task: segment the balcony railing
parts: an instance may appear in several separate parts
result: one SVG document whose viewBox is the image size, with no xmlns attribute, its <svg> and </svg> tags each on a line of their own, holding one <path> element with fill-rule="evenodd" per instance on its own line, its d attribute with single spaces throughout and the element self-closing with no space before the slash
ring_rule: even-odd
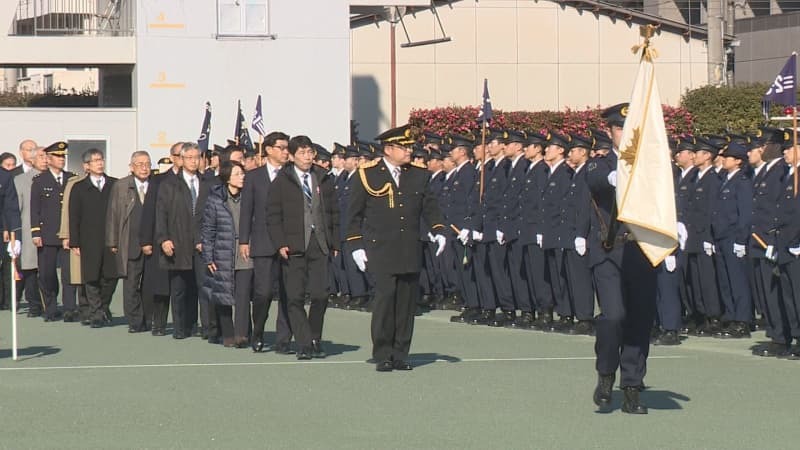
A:
<svg viewBox="0 0 800 450">
<path fill-rule="evenodd" d="M 18 0 L 18 5 L 12 31 L 12 35 L 23 36 L 53 36 L 76 35 L 120 36 L 132 36 L 135 28 L 135 0 Z"/>
</svg>

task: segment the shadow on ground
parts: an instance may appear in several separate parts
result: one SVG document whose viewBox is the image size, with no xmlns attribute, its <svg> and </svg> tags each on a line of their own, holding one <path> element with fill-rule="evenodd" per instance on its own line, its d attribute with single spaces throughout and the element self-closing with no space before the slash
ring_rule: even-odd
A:
<svg viewBox="0 0 800 450">
<path fill-rule="evenodd" d="M 681 402 L 687 402 L 692 401 L 688 396 L 668 390 L 654 390 L 648 387 L 640 393 L 640 401 L 651 410 L 679 410 L 684 408 Z M 620 409 L 623 401 L 623 393 L 619 391 L 612 392 L 612 408 L 605 410 L 597 410 L 596 413 L 601 414 L 605 414 L 613 412 Z"/>
<path fill-rule="evenodd" d="M 31 347 L 23 348 L 18 349 L 18 360 L 27 360 L 51 355 L 61 352 L 60 348 L 49 346 L 35 346 Z M 9 358 L 13 357 L 11 349 L 2 349 L 0 352 L 0 359 Z"/>
</svg>

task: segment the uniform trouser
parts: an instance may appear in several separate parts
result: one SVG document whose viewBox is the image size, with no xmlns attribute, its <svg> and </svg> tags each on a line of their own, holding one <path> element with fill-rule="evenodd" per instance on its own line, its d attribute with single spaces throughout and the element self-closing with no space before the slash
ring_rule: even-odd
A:
<svg viewBox="0 0 800 450">
<path fill-rule="evenodd" d="M 367 296 L 369 293 L 369 288 L 367 279 L 365 273 L 359 270 L 352 257 L 352 247 L 344 241 L 341 246 L 343 255 L 342 259 L 350 295 L 354 298 Z"/>
<path fill-rule="evenodd" d="M 657 306 L 658 320 L 662 328 L 666 331 L 678 331 L 681 327 L 682 323 L 681 318 L 681 304 L 679 288 L 681 269 L 677 266 L 673 272 L 669 272 L 666 268 L 663 262 L 656 268 L 657 276 Z M 676 256 L 676 265 L 678 260 Z"/>
<path fill-rule="evenodd" d="M 688 266 L 691 295 L 695 302 L 693 314 L 710 318 L 720 318 L 722 313 L 718 290 L 713 257 L 702 252 L 688 254 Z"/>
<path fill-rule="evenodd" d="M 398 274 L 372 273 L 375 284 L 375 294 L 371 325 L 373 348 L 372 354 L 375 362 L 380 362 L 390 360 L 407 360 L 409 353 L 413 332 L 415 311 L 419 292 L 419 273 Z"/>
<path fill-rule="evenodd" d="M 649 352 L 649 344 L 650 332 L 654 322 L 656 289 L 655 271 L 634 242 L 627 242 L 625 246 L 621 267 L 608 258 L 592 268 L 600 310 L 595 322 L 596 336 L 595 350 L 597 359 L 596 370 L 603 375 L 614 374 L 620 368 L 620 386 L 625 387 L 642 386 L 646 370 L 646 363 Z"/>
<path fill-rule="evenodd" d="M 763 291 L 763 287 L 759 279 L 759 273 L 758 275 L 759 268 L 756 261 L 763 258 L 753 258 L 748 255 L 748 279 L 755 312 L 758 316 L 762 317 L 765 315 L 766 301 L 765 294 Z"/>
<path fill-rule="evenodd" d="M 62 301 L 65 311 L 73 311 L 75 308 L 75 286 L 69 283 L 70 279 L 69 264 L 69 252 L 58 246 L 43 246 L 38 249 L 38 264 L 39 270 L 38 277 L 44 304 L 47 311 L 55 312 L 57 307 L 57 300 L 59 292 L 59 282 L 57 268 L 61 266 L 61 287 Z"/>
<path fill-rule="evenodd" d="M 101 276 L 101 278 L 90 282 L 86 281 L 84 285 L 89 308 L 89 316 L 90 320 L 99 320 L 101 321 L 110 316 L 109 311 L 111 301 L 117 285 L 117 279 L 105 278 Z"/>
<path fill-rule="evenodd" d="M 695 303 L 701 300 L 693 298 L 690 284 L 688 254 L 683 251 L 679 251 L 676 257 L 677 272 L 678 282 L 677 280 L 681 304 L 683 309 L 682 315 L 690 318 L 695 314 L 696 310 Z"/>
<path fill-rule="evenodd" d="M 17 285 L 17 300 L 19 301 L 23 293 L 26 301 L 28 302 L 30 312 L 47 314 L 48 312 L 44 310 L 44 306 L 39 288 L 38 275 L 38 269 L 26 270 L 20 270 L 22 279 Z"/>
<path fill-rule="evenodd" d="M 745 257 L 738 258 L 733 251 L 734 239 L 725 239 L 716 242 L 716 255 L 718 263 L 716 272 L 720 289 L 721 299 L 725 308 L 724 315 L 725 320 L 749 323 L 753 321 L 753 305 L 749 283 L 749 260 Z"/>
<path fill-rule="evenodd" d="M 6 307 L 10 308 L 11 304 L 11 287 L 10 283 L 11 271 L 11 258 L 6 251 L 2 251 L 1 263 L 0 272 L 1 275 L 0 280 L 0 307 Z"/>
<path fill-rule="evenodd" d="M 420 283 L 423 293 L 430 295 L 434 295 L 441 296 L 446 293 L 449 294 L 460 291 L 459 287 L 458 278 L 455 271 L 455 254 L 450 246 L 446 246 L 443 254 L 436 256 L 435 254 L 438 248 L 438 244 L 429 242 L 423 242 L 424 272 L 424 281 L 422 272 L 420 278 Z"/>
<path fill-rule="evenodd" d="M 473 269 L 479 296 L 480 307 L 484 310 L 495 310 L 497 304 L 494 292 L 493 282 L 491 276 L 488 266 L 489 266 L 488 250 L 489 244 L 481 243 L 474 244 Z"/>
<path fill-rule="evenodd" d="M 251 325 L 251 299 L 253 299 L 254 285 L 254 269 L 242 269 L 234 271 L 234 294 L 235 304 L 233 320 L 233 327 L 228 337 L 234 336 L 238 339 L 245 339 L 250 335 Z M 226 331 L 223 327 L 222 332 L 223 339 L 226 337 Z M 261 331 L 263 334 L 263 322 L 261 325 Z M 261 338 L 261 334 L 257 337 Z"/>
<path fill-rule="evenodd" d="M 474 247 L 464 246 L 459 240 L 455 240 L 449 243 L 450 251 L 456 256 L 453 269 L 457 282 L 457 288 L 462 294 L 465 306 L 474 309 L 481 307 L 478 293 L 478 288 L 474 276 Z M 466 258 L 466 264 L 464 264 L 464 258 Z"/>
<path fill-rule="evenodd" d="M 347 276 L 344 269 L 344 254 L 340 251 L 334 256 L 332 252 L 329 258 L 330 258 L 331 273 L 333 273 L 336 280 L 338 290 L 334 291 L 331 291 L 332 294 L 349 295 L 350 291 L 348 284 Z"/>
<path fill-rule="evenodd" d="M 525 245 L 524 250 L 524 264 L 528 282 L 528 287 L 533 306 L 537 310 L 541 312 L 549 310 L 553 308 L 553 302 L 552 289 L 549 278 L 547 276 L 545 252 L 536 243 Z"/>
<path fill-rule="evenodd" d="M 488 246 L 488 265 L 498 305 L 503 311 L 513 311 L 516 309 L 508 271 L 507 258 L 507 247 L 496 242 L 491 242 L 487 244 Z"/>
<path fill-rule="evenodd" d="M 216 310 L 210 302 L 210 290 L 204 286 L 205 279 L 208 275 L 208 269 L 200 253 L 194 251 L 193 256 L 193 263 L 197 295 L 197 300 L 199 305 L 200 317 L 202 328 L 205 334 L 209 336 L 219 336 L 219 331 Z"/>
<path fill-rule="evenodd" d="M 336 255 L 335 257 L 332 251 L 328 256 L 327 260 L 328 268 L 328 295 L 334 295 L 338 294 L 342 292 L 341 285 L 340 273 L 335 263 Z"/>
<path fill-rule="evenodd" d="M 566 281 L 573 313 L 578 320 L 591 320 L 594 315 L 594 294 L 592 280 L 591 270 L 588 264 L 588 258 L 585 256 L 580 256 L 575 250 L 569 249 L 564 249 L 564 254 Z"/>
<path fill-rule="evenodd" d="M 198 292 L 195 275 L 193 270 L 169 270 L 170 288 L 170 293 L 172 305 L 172 309 L 173 327 L 176 334 L 183 334 L 187 336 L 191 335 L 193 328 L 197 321 L 197 309 L 198 305 L 197 292 Z"/>
<path fill-rule="evenodd" d="M 509 278 L 514 300 L 515 298 L 518 309 L 524 312 L 533 312 L 533 305 L 528 288 L 528 283 L 523 261 L 524 255 L 524 246 L 520 244 L 518 240 L 506 243 Z"/>
<path fill-rule="evenodd" d="M 573 316 L 574 312 L 571 304 L 569 300 L 569 289 L 567 286 L 566 271 L 564 259 L 564 249 L 546 249 L 545 253 L 550 284 L 555 305 L 555 310 L 560 317 Z"/>
<path fill-rule="evenodd" d="M 152 298 L 145 298 L 142 294 L 142 278 L 144 270 L 144 257 L 141 253 L 138 258 L 127 261 L 126 276 L 123 280 L 123 308 L 124 314 L 128 321 L 129 326 L 134 327 L 138 327 L 147 326 L 153 311 Z"/>
<path fill-rule="evenodd" d="M 788 263 L 780 265 L 780 282 L 781 286 L 780 293 L 780 298 L 786 317 L 787 335 L 800 340 L 800 259 L 796 258 Z"/>
<path fill-rule="evenodd" d="M 787 311 L 781 299 L 780 292 L 781 277 L 775 275 L 773 271 L 777 269 L 776 265 L 763 258 L 754 258 L 751 260 L 752 266 L 752 288 L 754 295 L 762 298 L 762 304 L 761 311 L 763 316 L 766 336 L 779 343 L 788 343 L 791 337 L 791 333 L 788 322 Z"/>
<path fill-rule="evenodd" d="M 312 232 L 306 252 L 301 255 L 293 255 L 282 261 L 283 276 L 288 305 L 289 320 L 297 343 L 300 349 L 309 348 L 312 340 L 321 340 L 324 318 L 328 300 L 326 291 L 327 269 L 327 257 L 322 251 L 313 232 Z M 308 294 L 311 304 L 308 315 L 304 307 L 306 294 Z"/>
<path fill-rule="evenodd" d="M 272 265 L 273 287 L 273 299 L 277 298 L 278 302 L 276 320 L 275 344 L 289 344 L 293 337 L 293 333 L 289 319 L 288 306 L 285 284 L 282 275 L 282 265 L 276 259 Z M 270 306 L 268 303 L 267 307 L 268 311 Z"/>
</svg>

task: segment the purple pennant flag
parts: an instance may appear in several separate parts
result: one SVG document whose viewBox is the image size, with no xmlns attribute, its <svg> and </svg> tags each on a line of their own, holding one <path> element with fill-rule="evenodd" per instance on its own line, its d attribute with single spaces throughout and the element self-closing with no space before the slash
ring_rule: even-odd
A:
<svg viewBox="0 0 800 450">
<path fill-rule="evenodd" d="M 796 105 L 796 80 L 797 76 L 796 63 L 796 53 L 793 53 L 773 82 L 764 96 L 762 100 L 763 111 L 767 120 L 769 120 L 769 111 L 770 107 L 773 102 L 781 105 L 795 107 Z"/>
</svg>

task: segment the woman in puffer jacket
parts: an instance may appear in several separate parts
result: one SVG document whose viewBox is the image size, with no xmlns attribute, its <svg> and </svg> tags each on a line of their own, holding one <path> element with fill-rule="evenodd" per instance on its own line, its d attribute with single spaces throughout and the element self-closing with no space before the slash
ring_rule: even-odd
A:
<svg viewBox="0 0 800 450">
<path fill-rule="evenodd" d="M 250 298 L 252 293 L 253 277 L 252 261 L 244 259 L 238 251 L 239 245 L 238 239 L 240 212 L 240 196 L 244 181 L 245 172 L 243 167 L 239 162 L 227 161 L 220 165 L 219 176 L 222 184 L 212 187 L 205 207 L 201 229 L 202 255 L 209 272 L 205 278 L 204 287 L 210 290 L 210 301 L 214 306 L 218 316 L 224 345 L 230 347 L 246 348 L 249 343 L 248 334 L 250 322 Z M 234 306 L 236 310 L 236 322 L 233 321 L 233 310 Z"/>
</svg>

